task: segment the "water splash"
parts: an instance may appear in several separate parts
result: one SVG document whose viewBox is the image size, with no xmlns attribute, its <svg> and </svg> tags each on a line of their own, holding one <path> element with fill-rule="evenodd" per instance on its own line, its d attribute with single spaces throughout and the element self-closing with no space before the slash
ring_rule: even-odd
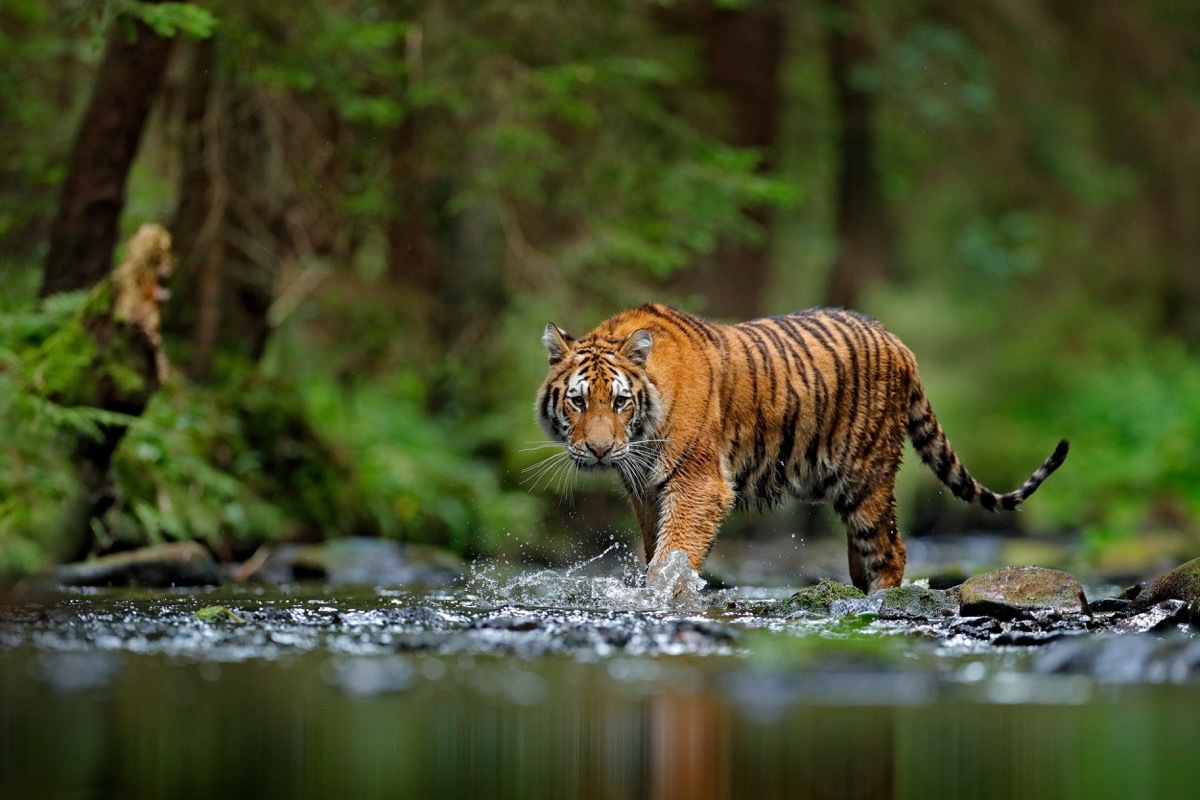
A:
<svg viewBox="0 0 1200 800">
<path fill-rule="evenodd" d="M 704 608 L 700 593 L 706 583 L 690 565 L 686 552 L 680 549 L 671 550 L 665 561 L 653 565 L 648 572 L 647 579 L 648 590 L 656 594 L 674 608 Z"/>
<path fill-rule="evenodd" d="M 647 585 L 644 570 L 636 556 L 615 543 L 597 555 L 566 567 L 545 569 L 532 572 L 515 572 L 510 565 L 494 562 L 473 564 L 467 580 L 466 593 L 478 603 L 506 604 L 515 603 L 532 607 L 643 611 L 648 610 L 699 611 L 708 608 L 700 593 L 706 583 L 690 566 L 683 551 L 675 551 L 655 574 L 655 580 Z M 615 552 L 617 564 L 606 574 L 595 574 L 597 567 Z"/>
</svg>

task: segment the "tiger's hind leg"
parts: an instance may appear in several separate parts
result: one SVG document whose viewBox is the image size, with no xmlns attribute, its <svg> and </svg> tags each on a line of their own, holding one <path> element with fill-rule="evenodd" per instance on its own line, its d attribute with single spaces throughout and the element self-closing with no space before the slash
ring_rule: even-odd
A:
<svg viewBox="0 0 1200 800">
<path fill-rule="evenodd" d="M 906 561 L 906 549 L 900 537 L 896 521 L 894 490 L 894 477 L 890 477 L 878 485 L 853 487 L 841 494 L 833 505 L 847 527 L 849 568 L 853 584 L 866 593 L 879 589 L 899 586 L 903 577 Z"/>
</svg>

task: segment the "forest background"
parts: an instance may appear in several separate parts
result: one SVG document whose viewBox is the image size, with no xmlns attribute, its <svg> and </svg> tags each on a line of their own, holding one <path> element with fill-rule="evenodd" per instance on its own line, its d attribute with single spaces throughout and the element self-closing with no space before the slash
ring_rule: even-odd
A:
<svg viewBox="0 0 1200 800">
<path fill-rule="evenodd" d="M 985 517 L 954 503 L 924 470 L 909 466 L 900 476 L 902 526 L 916 534 L 1015 525 L 1034 533 L 1079 532 L 1094 563 L 1196 554 L 1200 529 L 1200 4 L 1163 0 L 812 0 L 523 0 L 325 0 L 158 3 L 123 0 L 7 0 L 0 12 L 0 479 L 0 574 L 20 574 L 69 558 L 167 540 L 200 539 L 225 559 L 244 558 L 262 543 L 361 534 L 437 543 L 467 554 L 554 561 L 616 537 L 633 541 L 635 527 L 612 481 L 538 482 L 532 400 L 546 367 L 539 334 L 549 320 L 578 335 L 620 308 L 653 299 L 730 321 L 831 303 L 877 315 L 915 351 L 940 420 L 973 473 L 1000 491 L 1016 486 L 1063 436 L 1072 439 L 1072 458 L 1018 517 Z M 54 338 L 121 256 L 119 244 L 148 220 L 168 226 L 179 258 L 162 324 L 171 373 L 136 416 L 48 389 L 73 351 L 55 352 Z M 828 515 L 796 511 L 734 518 L 725 536 L 829 529 Z M 114 435 L 101 483 L 80 462 L 90 443 Z"/>
</svg>

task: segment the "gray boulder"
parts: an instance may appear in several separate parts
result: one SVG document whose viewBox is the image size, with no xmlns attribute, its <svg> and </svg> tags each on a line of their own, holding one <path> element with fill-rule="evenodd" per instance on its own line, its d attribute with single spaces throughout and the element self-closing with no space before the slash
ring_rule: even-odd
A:
<svg viewBox="0 0 1200 800">
<path fill-rule="evenodd" d="M 1061 614 L 1079 614 L 1087 611 L 1087 605 L 1082 586 L 1074 576 L 1062 571 L 1032 566 L 1017 566 L 1004 568 L 968 579 L 960 586 L 960 613 L 964 616 L 987 616 L 1004 620 L 1026 617 L 1045 612 L 1057 612 Z"/>
</svg>

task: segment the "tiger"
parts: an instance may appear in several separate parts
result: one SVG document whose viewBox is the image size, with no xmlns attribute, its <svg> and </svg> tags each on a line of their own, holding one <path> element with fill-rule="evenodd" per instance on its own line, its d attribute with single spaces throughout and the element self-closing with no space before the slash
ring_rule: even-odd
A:
<svg viewBox="0 0 1200 800">
<path fill-rule="evenodd" d="M 550 369 L 536 396 L 536 415 L 541 427 L 581 471 L 616 470 L 641 528 L 649 584 L 661 577 L 672 552 L 682 549 L 691 568 L 699 571 L 728 512 L 754 502 L 768 508 L 791 496 L 810 503 L 830 503 L 847 530 L 849 574 L 855 587 L 867 593 L 902 584 L 907 554 L 897 524 L 894 488 L 906 438 L 922 461 L 959 500 L 990 511 L 1017 509 L 1065 460 L 1070 445 L 1065 439 L 1017 490 L 1001 494 L 984 487 L 969 473 L 947 439 L 921 383 L 914 355 L 899 339 L 871 316 L 839 308 L 816 308 L 734 324 L 720 324 L 663 304 L 647 304 L 617 313 L 577 340 L 552 322 L 545 327 L 542 338 Z"/>
</svg>

